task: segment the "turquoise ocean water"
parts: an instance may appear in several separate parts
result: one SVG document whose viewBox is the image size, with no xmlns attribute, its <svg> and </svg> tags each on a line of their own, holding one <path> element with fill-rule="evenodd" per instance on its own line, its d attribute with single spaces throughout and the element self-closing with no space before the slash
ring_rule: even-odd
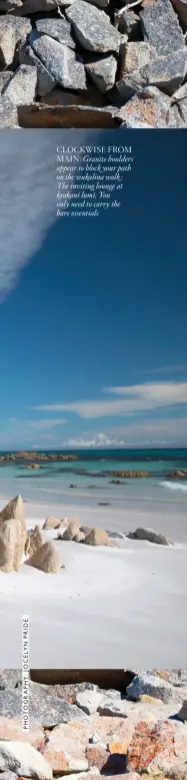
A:
<svg viewBox="0 0 187 780">
<path fill-rule="evenodd" d="M 26 461 L 0 462 L 0 497 L 8 497 L 20 493 L 24 499 L 39 502 L 82 504 L 95 506 L 100 502 L 108 502 L 114 506 L 123 506 L 127 502 L 134 501 L 142 502 L 146 501 L 155 503 L 164 502 L 179 502 L 187 505 L 187 480 L 178 480 L 170 478 L 170 472 L 177 469 L 187 469 L 187 449 L 133 450 L 99 450 L 88 451 L 75 451 L 71 454 L 77 455 L 77 460 L 73 462 L 61 461 L 41 462 L 38 471 L 25 469 Z M 114 470 L 133 470 L 131 469 L 149 471 L 150 477 L 138 479 L 121 479 L 122 485 L 111 484 L 112 477 L 108 472 Z"/>
</svg>

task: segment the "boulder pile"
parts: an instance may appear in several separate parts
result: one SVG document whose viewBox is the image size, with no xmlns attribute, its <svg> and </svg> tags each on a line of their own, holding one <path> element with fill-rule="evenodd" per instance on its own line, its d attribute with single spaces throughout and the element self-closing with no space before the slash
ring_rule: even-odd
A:
<svg viewBox="0 0 187 780">
<path fill-rule="evenodd" d="M 169 473 L 167 476 L 170 478 L 182 479 L 186 479 L 187 481 L 187 469 L 180 470 L 178 469 L 179 470 L 174 470 L 174 471 Z"/>
<path fill-rule="evenodd" d="M 0 127 L 49 128 L 57 127 L 108 128 L 184 128 L 187 124 L 187 48 L 186 44 L 187 22 L 187 0 L 0 0 Z"/>
<path fill-rule="evenodd" d="M 6 505 L 0 513 L 0 571 L 8 572 L 19 571 L 23 563 L 47 573 L 58 573 L 60 568 L 59 553 L 55 541 L 49 537 L 48 533 L 57 531 L 56 541 L 73 542 L 94 547 L 119 547 L 119 542 L 123 543 L 125 539 L 143 541 L 157 545 L 168 546 L 173 545 L 172 541 L 162 534 L 148 528 L 138 528 L 128 533 L 109 530 L 81 525 L 77 517 L 65 517 L 61 519 L 48 515 L 43 525 L 43 529 L 37 524 L 34 529 L 27 531 L 23 502 L 21 496 L 17 496 Z"/>
<path fill-rule="evenodd" d="M 93 683 L 91 670 L 89 682 L 77 682 L 76 673 L 70 673 L 71 681 L 64 684 L 43 684 L 39 682 L 29 681 L 29 731 L 23 731 L 21 719 L 22 703 L 22 684 L 20 671 L 0 670 L 0 772 L 2 780 L 16 780 L 20 777 L 42 780 L 69 775 L 71 780 L 99 780 L 99 777 L 134 780 L 158 777 L 163 780 L 187 780 L 187 712 L 186 708 L 187 686 L 187 670 L 170 670 L 134 671 L 123 674 L 127 679 L 123 688 L 106 688 L 106 677 L 103 671 L 103 686 Z M 38 672 L 39 677 L 43 674 Z M 88 669 L 86 675 L 88 680 Z"/>
<path fill-rule="evenodd" d="M 72 521 L 70 520 L 68 525 L 64 531 L 61 523 L 62 532 L 60 530 L 57 536 L 57 540 L 67 541 L 71 541 L 79 543 L 83 543 L 87 545 L 94 546 L 107 546 L 112 547 L 117 545 L 110 536 L 110 532 L 103 529 L 97 528 L 90 528 L 86 526 L 80 526 L 77 520 Z M 117 533 L 115 537 L 119 538 Z"/>
<path fill-rule="evenodd" d="M 66 518 L 59 523 L 56 519 L 54 528 L 61 528 L 57 536 L 57 540 L 68 541 L 81 542 L 87 545 L 94 546 L 119 546 L 114 540 L 123 540 L 126 538 L 133 540 L 146 541 L 155 544 L 165 546 L 169 546 L 173 544 L 172 540 L 168 539 L 165 535 L 158 533 L 152 529 L 148 528 L 141 528 L 139 527 L 135 530 L 128 533 L 124 533 L 101 529 L 102 528 L 91 528 L 87 526 L 79 526 L 78 520 L 73 520 Z M 47 528 L 45 521 L 43 528 Z"/>
</svg>

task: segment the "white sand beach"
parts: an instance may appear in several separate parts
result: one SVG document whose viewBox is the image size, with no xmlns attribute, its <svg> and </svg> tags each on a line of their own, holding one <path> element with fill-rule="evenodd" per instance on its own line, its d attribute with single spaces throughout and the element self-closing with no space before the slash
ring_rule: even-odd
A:
<svg viewBox="0 0 187 780">
<path fill-rule="evenodd" d="M 52 514 L 60 518 L 76 514 L 81 524 L 121 531 L 127 531 L 143 525 L 168 534 L 175 542 L 174 546 L 168 547 L 126 539 L 119 540 L 119 548 L 92 547 L 67 541 L 57 541 L 61 565 L 59 575 L 47 574 L 23 564 L 19 573 L 0 574 L 1 667 L 19 667 L 21 660 L 21 620 L 23 614 L 28 614 L 30 619 L 30 666 L 41 668 L 122 668 L 185 667 L 186 661 L 187 626 L 186 620 L 187 608 L 187 543 L 185 529 L 185 518 L 182 511 L 177 527 L 175 511 L 168 517 L 167 512 L 141 512 L 134 509 L 115 512 L 109 507 L 88 508 L 78 507 L 75 514 L 75 507 L 55 505 L 30 504 L 25 502 L 25 510 L 28 530 L 37 524 L 42 525 L 47 515 Z M 44 531 L 44 540 L 57 537 L 57 531 Z M 0 502 L 0 510 L 5 504 L 5 500 Z"/>
</svg>

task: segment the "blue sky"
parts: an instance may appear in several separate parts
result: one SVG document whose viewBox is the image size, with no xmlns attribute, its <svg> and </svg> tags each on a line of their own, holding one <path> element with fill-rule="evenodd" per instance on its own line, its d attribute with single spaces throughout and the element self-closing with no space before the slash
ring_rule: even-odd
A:
<svg viewBox="0 0 187 780">
<path fill-rule="evenodd" d="M 124 132 L 124 141 L 132 144 L 134 167 L 124 181 L 121 209 L 102 214 L 99 219 L 55 220 L 55 163 L 57 143 L 62 142 L 62 131 L 13 131 L 1 132 L 0 156 L 1 184 L 1 202 L 0 317 L 1 381 L 0 404 L 0 449 L 33 448 L 50 449 L 84 446 L 186 446 L 187 422 L 186 288 L 187 284 L 186 259 L 186 134 L 178 132 Z M 115 143 L 120 133 L 79 132 L 79 143 L 87 140 L 91 143 Z M 63 131 L 63 142 L 77 141 L 77 133 Z"/>
</svg>

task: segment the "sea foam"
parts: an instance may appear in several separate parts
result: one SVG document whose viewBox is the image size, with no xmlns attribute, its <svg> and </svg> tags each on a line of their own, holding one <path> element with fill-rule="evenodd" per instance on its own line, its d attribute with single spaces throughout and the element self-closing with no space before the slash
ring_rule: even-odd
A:
<svg viewBox="0 0 187 780">
<path fill-rule="evenodd" d="M 178 482 L 164 481 L 159 483 L 160 486 L 167 488 L 174 491 L 179 490 L 183 490 L 181 491 L 187 492 L 187 483 L 183 484 L 184 483 Z"/>
</svg>

